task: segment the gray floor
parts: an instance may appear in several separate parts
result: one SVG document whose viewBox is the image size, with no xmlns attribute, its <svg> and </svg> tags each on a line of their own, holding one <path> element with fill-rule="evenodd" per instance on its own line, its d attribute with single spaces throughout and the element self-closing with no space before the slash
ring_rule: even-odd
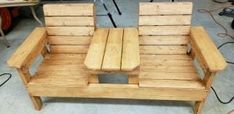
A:
<svg viewBox="0 0 234 114">
<path fill-rule="evenodd" d="M 91 114 L 110 114 L 108 113 L 117 114 L 121 113 L 136 114 L 143 114 L 141 113 L 150 114 L 192 114 L 193 112 L 192 106 L 193 104 L 189 102 L 156 101 L 123 100 L 99 99 L 86 99 L 64 98 L 60 99 L 54 98 L 44 98 L 44 108 L 40 111 L 35 111 L 29 98 L 26 90 L 16 71 L 12 69 L 7 66 L 6 61 L 15 50 L 22 42 L 25 38 L 38 24 L 32 19 L 23 19 L 14 29 L 14 30 L 7 35 L 7 39 L 8 39 L 12 46 L 10 48 L 6 48 L 4 45 L 0 44 L 0 73 L 9 72 L 13 74 L 13 77 L 5 85 L 0 88 L 0 114 L 61 114 L 76 114 L 80 113 Z M 210 0 L 194 0 L 194 6 L 193 25 L 200 25 L 204 26 L 212 37 L 214 42 L 217 46 L 224 42 L 232 40 L 225 38 L 220 38 L 216 36 L 216 32 L 223 30 L 212 21 L 210 17 L 205 14 L 198 13 L 197 10 L 199 8 L 207 8 L 209 9 L 221 7 L 219 4 L 211 3 Z M 113 3 L 107 0 L 103 0 L 108 2 L 107 4 L 114 16 L 113 16 L 116 22 L 118 27 L 137 26 L 137 18 L 138 0 L 116 0 L 119 5 L 120 9 L 123 11 L 123 15 L 119 16 L 113 6 Z M 227 100 L 234 95 L 234 83 L 231 82 L 234 80 L 233 72 L 234 74 L 234 66 L 229 64 L 225 71 L 218 74 L 215 79 L 213 85 L 217 91 L 219 95 L 223 100 Z M 234 102 L 229 104 L 225 105 L 220 104 L 216 99 L 212 91 L 209 95 L 207 100 L 203 109 L 203 114 L 227 114 L 227 112 L 234 109 Z M 234 45 L 229 45 L 220 50 L 227 59 L 234 61 Z M 234 35 L 233 31 L 230 27 L 231 19 L 227 17 L 221 17 L 217 16 L 218 12 L 214 12 L 215 16 L 219 22 L 225 25 L 228 29 L 230 34 Z M 112 27 L 111 23 L 107 17 L 102 16 L 97 18 L 97 26 L 102 27 Z M 104 14 L 106 13 L 101 4 L 97 4 L 97 14 Z M 0 77 L 0 82 L 6 78 Z M 228 4 L 224 4 L 223 6 Z"/>
</svg>

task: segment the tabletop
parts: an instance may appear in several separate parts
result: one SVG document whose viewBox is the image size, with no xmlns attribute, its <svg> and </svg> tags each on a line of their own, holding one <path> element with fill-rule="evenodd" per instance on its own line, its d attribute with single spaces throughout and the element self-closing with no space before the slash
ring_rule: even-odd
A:
<svg viewBox="0 0 234 114">
<path fill-rule="evenodd" d="M 138 32 L 137 28 L 99 28 L 95 30 L 86 58 L 84 64 L 86 65 L 88 69 L 94 70 L 107 71 L 131 71 L 138 67 L 140 64 L 139 45 L 139 41 Z"/>
</svg>

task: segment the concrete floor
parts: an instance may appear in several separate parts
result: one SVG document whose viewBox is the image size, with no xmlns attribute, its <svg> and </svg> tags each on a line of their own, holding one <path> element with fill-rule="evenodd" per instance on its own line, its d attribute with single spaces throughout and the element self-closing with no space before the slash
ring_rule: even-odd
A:
<svg viewBox="0 0 234 114">
<path fill-rule="evenodd" d="M 44 104 L 44 108 L 40 111 L 35 111 L 29 98 L 26 90 L 15 69 L 12 69 L 7 66 L 6 61 L 19 45 L 23 42 L 25 38 L 38 24 L 32 19 L 23 19 L 14 29 L 14 30 L 7 35 L 7 38 L 11 44 L 11 48 L 6 48 L 4 45 L 0 44 L 0 73 L 9 72 L 13 74 L 13 76 L 5 85 L 0 88 L 0 114 L 61 114 L 76 114 L 80 113 L 91 114 L 110 114 L 108 113 L 117 114 L 121 113 L 136 114 L 143 114 L 141 113 L 150 114 L 192 114 L 193 110 L 192 108 L 193 104 L 189 102 L 158 101 L 123 100 L 101 99 L 90 99 L 68 98 L 43 98 Z M 208 15 L 199 13 L 197 11 L 198 8 L 206 8 L 211 9 L 220 7 L 228 4 L 221 5 L 210 2 L 212 0 L 194 0 L 194 6 L 193 25 L 201 25 L 205 27 L 209 33 L 213 40 L 217 46 L 224 42 L 232 40 L 225 38 L 220 38 L 216 36 L 216 33 L 220 31 L 220 27 L 215 24 Z M 110 9 L 116 22 L 118 27 L 137 26 L 138 17 L 137 19 L 138 4 L 138 0 L 116 0 L 119 5 L 120 9 L 123 11 L 123 15 L 119 16 L 113 6 L 113 3 L 107 0 L 103 1 L 108 1 L 107 4 Z M 220 97 L 225 101 L 230 99 L 234 94 L 234 82 L 233 84 L 234 78 L 233 74 L 234 72 L 234 65 L 229 65 L 223 72 L 218 73 L 214 81 L 213 86 L 217 91 Z M 203 109 L 203 114 L 226 114 L 230 111 L 234 109 L 234 102 L 229 104 L 225 105 L 220 104 L 215 97 L 213 92 L 211 92 L 208 97 Z M 229 60 L 234 61 L 234 45 L 228 45 L 221 49 L 222 54 Z M 216 19 L 228 28 L 230 34 L 234 35 L 233 31 L 230 27 L 231 19 L 227 17 L 221 17 L 217 16 L 218 12 L 214 12 Z M 111 23 L 107 17 L 102 16 L 97 18 L 97 27 L 112 27 Z M 97 14 L 104 14 L 106 13 L 104 9 L 100 3 L 97 4 Z M 0 83 L 6 78 L 0 76 Z M 40 61 L 40 57 L 39 59 L 36 61 Z M 38 13 L 41 9 L 39 8 Z"/>
</svg>

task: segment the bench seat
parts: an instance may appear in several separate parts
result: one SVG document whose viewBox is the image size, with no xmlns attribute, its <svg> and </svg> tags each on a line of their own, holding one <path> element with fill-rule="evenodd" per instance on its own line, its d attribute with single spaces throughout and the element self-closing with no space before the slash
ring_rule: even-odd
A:
<svg viewBox="0 0 234 114">
<path fill-rule="evenodd" d="M 87 86 L 88 82 L 88 77 L 89 75 L 87 71 L 86 72 L 86 68 L 83 63 L 86 54 L 47 54 L 45 57 L 44 61 L 42 63 L 39 67 L 36 73 L 31 79 L 28 85 L 29 86 L 53 86 L 60 87 L 58 86 L 65 87 L 82 87 Z"/>
<path fill-rule="evenodd" d="M 193 61 L 191 57 L 187 55 L 141 55 L 141 63 L 139 79 L 139 86 L 142 87 L 153 87 L 164 88 L 162 87 L 169 88 L 192 89 L 201 89 L 205 90 L 205 87 L 202 82 L 193 65 Z"/>
</svg>

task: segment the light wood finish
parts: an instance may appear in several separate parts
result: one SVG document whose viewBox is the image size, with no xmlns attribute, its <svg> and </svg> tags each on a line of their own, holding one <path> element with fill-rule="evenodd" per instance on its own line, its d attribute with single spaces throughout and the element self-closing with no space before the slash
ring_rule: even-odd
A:
<svg viewBox="0 0 234 114">
<path fill-rule="evenodd" d="M 85 3 L 79 4 L 81 3 L 74 4 L 75 3 L 71 4 L 47 4 L 43 6 L 44 14 L 46 16 L 92 16 L 94 15 L 93 10 L 93 6 L 94 8 L 93 4 L 89 3 Z"/>
<path fill-rule="evenodd" d="M 155 45 L 184 45 L 188 44 L 189 40 L 189 36 L 140 36 L 139 41 L 140 39 L 140 44 L 141 46 L 148 45 L 152 45 L 150 46 Z"/>
<path fill-rule="evenodd" d="M 60 54 L 64 53 L 69 54 L 74 54 L 78 53 L 83 54 L 87 53 L 88 49 L 88 46 L 78 45 L 51 45 L 50 48 L 51 46 L 50 50 L 51 48 L 51 53 L 62 53 Z"/>
<path fill-rule="evenodd" d="M 111 29 L 97 29 L 94 34 L 94 36 L 90 45 L 85 62 L 84 62 L 88 69 L 92 70 L 96 70 L 109 72 L 116 71 L 126 72 L 131 71 L 135 69 L 139 66 L 140 62 L 139 49 L 139 41 L 138 32 L 136 28 L 124 28 L 126 29 L 118 28 L 115 28 Z"/>
<path fill-rule="evenodd" d="M 47 37 L 49 44 L 56 45 L 89 45 L 92 37 L 90 36 L 49 36 Z"/>
<path fill-rule="evenodd" d="M 191 40 L 194 51 L 195 49 L 195 54 L 197 54 L 199 58 L 211 72 L 214 72 L 223 70 L 227 65 L 227 64 L 224 59 L 220 52 L 218 50 L 213 42 L 210 38 L 206 31 L 205 31 L 203 27 L 192 27 L 191 30 Z"/>
<path fill-rule="evenodd" d="M 191 15 L 171 15 L 169 16 L 140 16 L 139 19 L 139 23 L 140 27 L 142 25 L 190 25 L 191 23 Z"/>
<path fill-rule="evenodd" d="M 101 70 L 101 66 L 103 61 L 103 57 L 105 52 L 106 44 L 109 30 L 107 29 L 97 29 L 94 34 L 94 36 L 92 40 L 92 45 L 89 46 L 88 54 L 87 55 L 85 61 L 85 65 L 88 67 L 86 68 L 97 70 Z"/>
<path fill-rule="evenodd" d="M 78 35 L 83 36 L 88 36 L 93 35 L 94 29 L 94 27 L 46 27 L 48 34 L 49 35 L 60 35 L 75 36 L 80 36 Z"/>
<path fill-rule="evenodd" d="M 88 83 L 91 84 L 98 84 L 99 82 L 98 76 L 96 75 L 91 75 L 87 78 L 89 78 Z"/>
<path fill-rule="evenodd" d="M 161 55 L 159 54 L 163 55 L 162 54 L 166 55 L 169 54 L 175 55 L 182 54 L 186 54 L 187 52 L 187 46 L 140 46 L 140 54 L 156 54 Z"/>
<path fill-rule="evenodd" d="M 94 18 L 92 17 L 45 17 L 45 22 L 47 26 L 94 26 Z"/>
<path fill-rule="evenodd" d="M 46 29 L 41 27 L 42 28 L 38 27 L 39 28 L 35 28 L 33 31 L 20 46 L 14 53 L 11 57 L 7 62 L 9 66 L 17 68 L 21 68 L 21 67 L 26 65 L 27 64 L 32 64 L 29 62 L 32 62 L 38 54 L 40 54 L 45 42 L 47 34 L 46 33 Z"/>
<path fill-rule="evenodd" d="M 122 48 L 123 53 L 122 55 L 121 70 L 130 71 L 134 69 L 140 64 L 139 49 L 139 43 L 138 34 L 138 30 L 133 28 L 126 28 L 128 29 L 124 29 L 123 44 L 123 50 Z"/>
<path fill-rule="evenodd" d="M 24 83 L 24 85 L 28 85 L 26 84 L 30 81 L 31 75 L 29 72 L 29 69 L 27 68 L 18 68 L 17 70 L 21 78 Z"/>
<path fill-rule="evenodd" d="M 86 69 L 84 65 L 83 66 L 84 57 L 81 59 L 72 58 L 68 55 L 62 54 L 63 58 L 59 59 L 56 58 L 56 56 L 54 60 L 54 55 L 52 54 L 53 56 L 48 55 L 43 62 L 39 67 L 37 72 L 36 72 L 35 76 L 32 77 L 29 83 L 29 87 L 30 85 L 47 86 L 51 86 L 62 87 L 60 86 L 67 87 L 79 87 L 86 86 L 88 83 L 88 78 L 89 74 L 84 70 Z M 58 54 L 57 56 L 62 56 Z M 74 56 L 79 56 L 78 54 Z"/>
<path fill-rule="evenodd" d="M 40 97 L 36 96 L 31 96 L 30 94 L 30 97 L 31 99 L 35 109 L 39 111 L 42 107 L 42 102 Z"/>
<path fill-rule="evenodd" d="M 204 99 L 205 95 L 207 94 L 206 91 L 200 90 L 181 89 L 167 88 L 139 88 L 137 85 L 133 84 L 134 85 L 128 84 L 127 85 L 121 84 L 91 84 L 87 87 L 69 87 L 71 88 L 64 87 L 56 88 L 58 87 L 46 86 L 30 86 L 28 87 L 30 94 L 40 96 L 55 97 L 53 96 L 60 97 L 74 97 L 95 98 L 106 98 L 127 99 L 137 99 L 166 100 L 173 100 L 190 101 L 199 100 L 197 101 Z"/>
<path fill-rule="evenodd" d="M 192 3 L 190 2 L 179 2 L 173 3 L 173 4 L 169 2 L 164 2 L 160 3 L 154 2 L 156 3 L 140 3 L 139 14 L 142 15 L 171 15 L 180 14 L 191 15 L 192 13 Z"/>
<path fill-rule="evenodd" d="M 123 29 L 110 29 L 110 31 L 107 42 L 106 47 L 105 54 L 103 58 L 102 70 L 107 70 L 111 71 L 114 70 L 118 70 L 116 71 L 120 70 L 121 65 L 122 49 L 123 33 Z"/>
<path fill-rule="evenodd" d="M 197 114 L 201 114 L 201 111 L 204 104 L 204 99 L 203 101 L 199 101 L 195 102 L 194 113 Z"/>
<path fill-rule="evenodd" d="M 139 75 L 128 75 L 128 83 L 131 84 L 139 84 Z"/>
<path fill-rule="evenodd" d="M 139 29 L 139 35 L 189 35 L 190 31 L 190 26 L 140 26 Z"/>
</svg>

